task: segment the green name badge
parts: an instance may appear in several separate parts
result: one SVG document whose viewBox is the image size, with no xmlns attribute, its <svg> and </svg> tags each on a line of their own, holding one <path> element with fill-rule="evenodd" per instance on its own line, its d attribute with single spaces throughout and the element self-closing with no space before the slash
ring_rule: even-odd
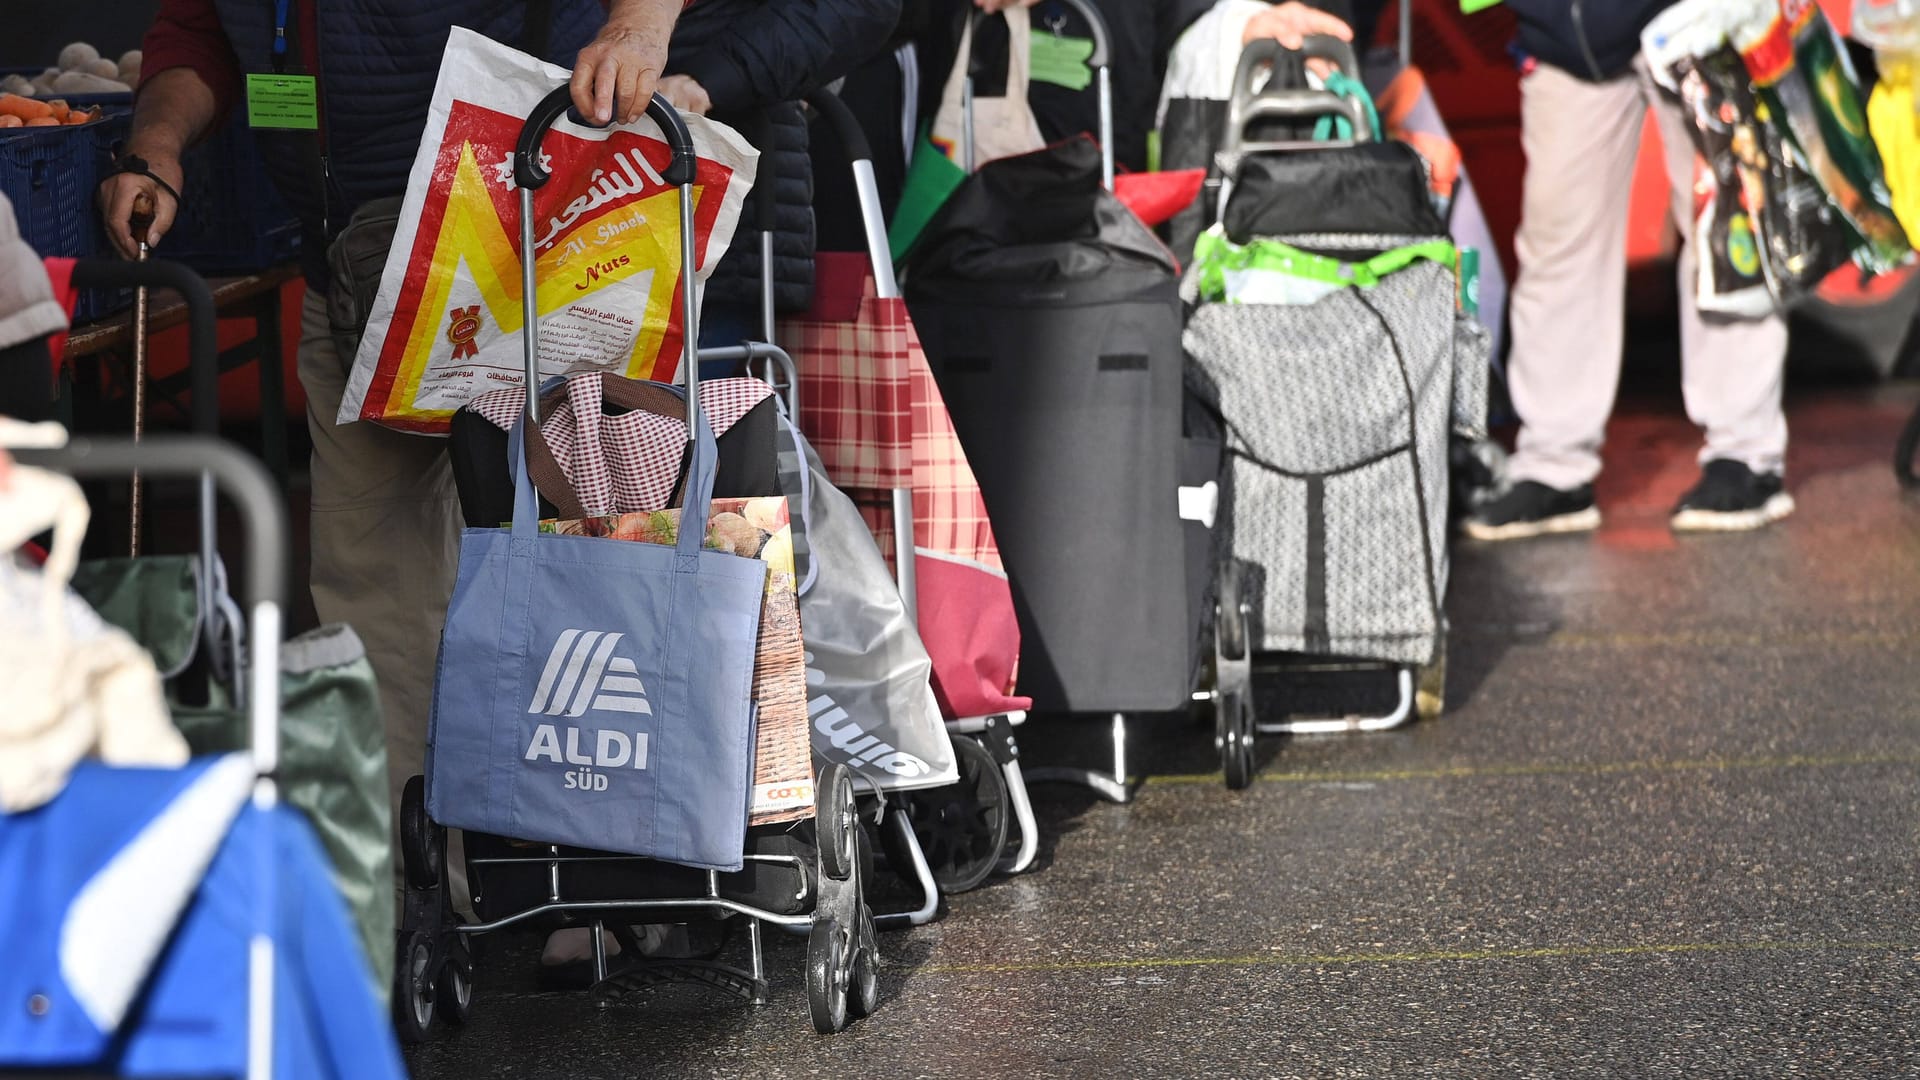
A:
<svg viewBox="0 0 1920 1080">
<path fill-rule="evenodd" d="M 247 113 L 249 126 L 258 129 L 303 130 L 312 131 L 318 129 L 317 83 L 314 77 L 306 75 L 248 74 L 246 78 Z"/>
<path fill-rule="evenodd" d="M 1087 62 L 1093 54 L 1094 44 L 1091 39 L 1070 37 L 1053 33 L 1037 32 L 1031 35 L 1030 61 L 1031 65 L 1030 78 L 1034 81 L 1055 84 L 1074 91 L 1084 90 L 1091 84 L 1093 76 Z"/>
</svg>

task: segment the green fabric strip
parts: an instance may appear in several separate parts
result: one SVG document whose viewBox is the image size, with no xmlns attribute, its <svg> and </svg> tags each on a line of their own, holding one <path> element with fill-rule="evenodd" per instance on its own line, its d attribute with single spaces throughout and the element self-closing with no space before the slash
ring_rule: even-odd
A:
<svg viewBox="0 0 1920 1080">
<path fill-rule="evenodd" d="M 1198 238 L 1195 250 L 1195 267 L 1201 299 L 1214 302 L 1226 297 L 1225 275 L 1230 271 L 1254 270 L 1285 274 L 1334 286 L 1370 288 L 1388 275 L 1424 259 L 1449 267 L 1455 266 L 1456 248 L 1449 240 L 1434 240 L 1388 250 L 1362 262 L 1347 262 L 1296 248 L 1276 240 L 1258 238 L 1246 246 L 1233 244 L 1217 224 Z"/>
</svg>

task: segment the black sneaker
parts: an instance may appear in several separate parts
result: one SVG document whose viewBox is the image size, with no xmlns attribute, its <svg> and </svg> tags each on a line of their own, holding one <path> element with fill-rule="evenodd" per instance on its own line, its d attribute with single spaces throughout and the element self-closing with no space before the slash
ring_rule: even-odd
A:
<svg viewBox="0 0 1920 1080">
<path fill-rule="evenodd" d="M 1503 494 L 1475 512 L 1464 522 L 1464 532 L 1474 539 L 1493 541 L 1527 538 L 1541 535 L 1592 531 L 1600 525 L 1600 514 L 1595 504 L 1591 484 L 1567 492 L 1533 481 L 1519 481 Z"/>
<path fill-rule="evenodd" d="M 1757 529 L 1790 515 L 1796 507 L 1792 496 L 1784 492 L 1782 478 L 1776 474 L 1757 474 L 1743 463 L 1727 459 L 1714 459 L 1705 464 L 1701 480 L 1678 504 L 1671 520 L 1674 531 L 1743 531 Z"/>
</svg>

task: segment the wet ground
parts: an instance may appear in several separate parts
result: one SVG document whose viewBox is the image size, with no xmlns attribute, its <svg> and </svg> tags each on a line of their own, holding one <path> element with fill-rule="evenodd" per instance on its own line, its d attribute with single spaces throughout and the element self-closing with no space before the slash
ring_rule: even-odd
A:
<svg viewBox="0 0 1920 1080">
<path fill-rule="evenodd" d="M 468 1030 L 409 1055 L 416 1077 L 925 1077 L 1920 1076 L 1920 664 L 1920 505 L 1895 489 L 1887 453 L 1916 393 L 1898 388 L 1797 393 L 1790 481 L 1800 512 L 1766 535 L 1674 539 L 1665 512 L 1694 477 L 1695 434 L 1670 403 L 1625 408 L 1613 431 L 1601 497 L 1608 524 L 1597 537 L 1458 548 L 1449 602 L 1453 626 L 1449 714 L 1393 734 L 1267 742 L 1259 781 L 1243 793 L 1224 790 L 1207 734 L 1179 717 L 1136 723 L 1132 805 L 1101 804 L 1073 788 L 1035 787 L 1045 838 L 1039 867 L 951 899 L 940 922 L 885 937 L 881 1011 L 835 1038 L 813 1035 L 800 982 L 801 943 L 772 939 L 773 1003 L 755 1009 L 680 990 L 597 1008 L 582 996 L 539 993 L 524 950 L 491 952 Z M 1029 757 L 1098 756 L 1103 726 L 1026 737 Z"/>
</svg>

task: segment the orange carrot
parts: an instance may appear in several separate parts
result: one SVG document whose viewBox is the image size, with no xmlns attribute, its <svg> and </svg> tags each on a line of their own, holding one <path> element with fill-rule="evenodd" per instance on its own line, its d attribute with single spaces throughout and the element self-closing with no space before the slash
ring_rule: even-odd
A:
<svg viewBox="0 0 1920 1080">
<path fill-rule="evenodd" d="M 51 116 L 44 116 L 25 121 L 25 126 L 33 127 L 54 126 L 60 126 L 61 122 L 55 119 Z"/>
<path fill-rule="evenodd" d="M 0 93 L 0 115 L 11 115 L 25 121 L 51 117 L 53 110 L 47 103 L 14 94 Z"/>
<path fill-rule="evenodd" d="M 0 114 L 0 129 L 11 128 L 15 128 L 23 126 L 23 121 L 17 116 L 6 114 Z"/>
<path fill-rule="evenodd" d="M 52 99 L 45 103 L 50 110 L 50 115 L 58 122 L 65 124 L 73 111 L 64 99 Z"/>
</svg>

